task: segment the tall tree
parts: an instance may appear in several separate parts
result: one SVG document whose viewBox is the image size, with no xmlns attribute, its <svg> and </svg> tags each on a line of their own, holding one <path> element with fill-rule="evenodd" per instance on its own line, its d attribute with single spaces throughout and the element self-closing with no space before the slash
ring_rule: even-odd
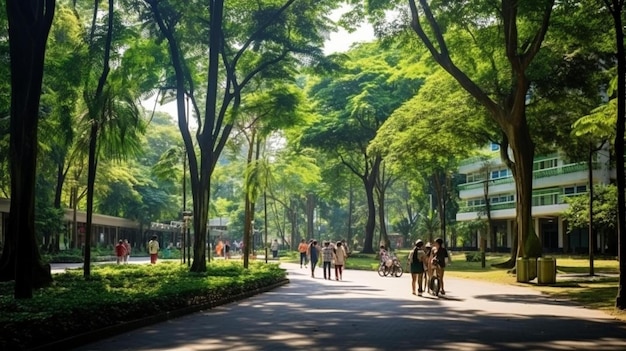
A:
<svg viewBox="0 0 626 351">
<path fill-rule="evenodd" d="M 623 20 L 624 0 L 603 0 L 612 17 L 615 31 L 617 64 L 617 92 L 616 96 L 617 104 L 617 116 L 615 142 L 616 165 L 618 198 L 617 204 L 618 208 L 618 215 L 617 226 L 620 267 L 620 278 L 616 302 L 616 307 L 620 309 L 626 309 L 626 235 L 624 234 L 626 231 L 626 175 L 624 163 L 624 139 L 626 127 L 626 55 L 624 40 L 624 35 Z"/>
<path fill-rule="evenodd" d="M 540 248 L 537 237 L 533 233 L 531 212 L 532 202 L 532 176 L 535 145 L 532 139 L 526 113 L 526 108 L 531 80 L 527 72 L 529 67 L 539 52 L 547 32 L 555 0 L 520 1 L 514 0 L 502 0 L 498 6 L 493 6 L 487 2 L 479 2 L 470 6 L 463 2 L 454 2 L 432 3 L 426 0 L 408 0 L 411 17 L 411 27 L 430 52 L 432 57 L 438 64 L 458 81 L 460 85 L 485 107 L 493 121 L 499 126 L 505 136 L 501 157 L 512 171 L 516 187 L 516 214 L 518 245 L 517 256 L 538 255 Z M 485 47 L 481 34 L 489 34 L 491 39 L 500 37 L 505 46 L 500 50 L 508 62 L 508 83 L 504 84 L 496 79 L 481 86 L 481 82 L 467 75 L 467 62 L 454 54 L 445 35 L 446 28 L 456 26 L 468 29 L 476 49 L 481 50 Z M 496 50 L 492 47 L 486 55 L 487 60 L 493 65 L 494 71 L 497 63 L 494 59 Z M 370 10 L 377 12 L 386 5 L 375 2 Z M 507 152 L 510 146 L 512 156 Z M 532 23 L 536 23 L 533 29 Z"/>
<path fill-rule="evenodd" d="M 43 75 L 46 44 L 55 11 L 55 0 L 6 0 L 6 6 L 8 19 L 11 74 L 11 99 L 10 138 L 11 214 L 9 226 L 0 263 L 0 280 L 15 280 L 15 298 L 32 298 L 32 289 L 52 282 L 50 269 L 43 266 L 40 261 L 40 255 L 35 235 L 34 220 L 37 148 L 37 129 L 39 117 L 39 108 Z"/>
<path fill-rule="evenodd" d="M 194 208 L 194 259 L 191 271 L 206 271 L 206 237 L 211 185 L 211 175 L 229 137 L 239 112 L 242 96 L 251 80 L 258 76 L 266 78 L 284 76 L 285 71 L 281 69 L 283 62 L 296 63 L 298 59 L 321 59 L 322 34 L 331 27 L 325 14 L 338 5 L 336 1 L 298 2 L 291 0 L 278 4 L 274 1 L 261 1 L 254 4 L 243 2 L 230 2 L 225 6 L 225 0 L 211 0 L 207 7 L 204 2 L 178 3 L 166 1 L 144 0 L 160 32 L 167 41 L 174 71 L 178 119 L 188 157 Z M 196 56 L 197 47 L 203 47 L 208 53 L 205 80 L 199 81 L 207 88 L 204 92 L 197 92 L 198 80 L 192 74 L 198 67 L 192 67 L 190 57 Z M 186 117 L 184 101 L 189 96 L 199 126 L 196 137 L 200 151 L 195 153 Z M 205 93 L 204 109 L 199 108 L 200 93 Z M 247 260 L 250 245 L 245 245 L 245 256 Z M 199 29 L 205 36 L 195 36 Z M 186 11 L 188 16 L 180 15 Z"/>
<path fill-rule="evenodd" d="M 319 112 L 323 117 L 308 130 L 302 140 L 306 145 L 320 149 L 330 156 L 338 159 L 362 182 L 367 200 L 368 215 L 362 252 L 374 253 L 373 242 L 376 221 L 376 201 L 374 192 L 382 160 L 381 154 L 375 150 L 368 150 L 369 143 L 375 138 L 378 129 L 391 114 L 397 108 L 417 91 L 421 84 L 421 79 L 412 75 L 397 73 L 403 57 L 400 49 L 377 52 L 381 44 L 371 43 L 358 46 L 348 53 L 352 60 L 346 63 L 343 69 L 330 75 L 325 76 L 311 87 L 311 94 L 318 103 Z"/>
</svg>

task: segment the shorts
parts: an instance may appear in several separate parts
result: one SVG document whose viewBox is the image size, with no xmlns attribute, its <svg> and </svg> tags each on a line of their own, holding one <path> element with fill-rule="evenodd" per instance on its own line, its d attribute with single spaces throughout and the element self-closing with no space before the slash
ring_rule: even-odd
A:
<svg viewBox="0 0 626 351">
<path fill-rule="evenodd" d="M 410 273 L 413 274 L 420 274 L 424 273 L 424 266 L 422 262 L 412 262 L 410 266 Z"/>
</svg>

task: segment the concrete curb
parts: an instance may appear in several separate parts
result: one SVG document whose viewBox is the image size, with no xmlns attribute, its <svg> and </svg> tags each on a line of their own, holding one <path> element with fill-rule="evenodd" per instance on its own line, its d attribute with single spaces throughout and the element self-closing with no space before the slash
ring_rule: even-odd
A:
<svg viewBox="0 0 626 351">
<path fill-rule="evenodd" d="M 235 295 L 229 296 L 212 303 L 191 306 L 176 310 L 162 313 L 141 319 L 125 322 L 80 334 L 53 342 L 28 349 L 34 351 L 61 350 L 75 348 L 93 342 L 121 334 L 128 331 L 163 322 L 197 312 L 210 309 L 257 295 L 274 289 L 289 283 L 289 279 L 285 278 L 279 282 Z"/>
</svg>

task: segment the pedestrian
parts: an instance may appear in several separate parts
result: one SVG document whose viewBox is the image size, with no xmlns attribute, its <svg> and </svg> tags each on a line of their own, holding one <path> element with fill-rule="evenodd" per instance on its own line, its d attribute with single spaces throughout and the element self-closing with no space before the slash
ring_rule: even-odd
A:
<svg viewBox="0 0 626 351">
<path fill-rule="evenodd" d="M 330 245 L 330 242 L 326 241 L 325 240 L 323 249 L 322 250 L 323 265 L 324 279 L 331 279 L 331 265 L 333 258 L 334 253 L 333 249 Z"/>
<path fill-rule="evenodd" d="M 124 263 L 128 264 L 130 256 L 131 250 L 131 246 L 126 238 L 125 240 L 124 238 L 123 244 L 126 250 L 126 254 L 124 257 Z"/>
<path fill-rule="evenodd" d="M 433 249 L 433 263 L 436 263 L 433 268 L 436 270 L 440 283 L 440 294 L 445 296 L 444 279 L 444 275 L 445 271 L 446 263 L 450 258 L 447 249 L 443 245 L 443 240 L 440 238 L 436 238 Z"/>
<path fill-rule="evenodd" d="M 160 249 L 156 234 L 155 236 L 154 234 L 148 244 L 148 251 L 150 255 L 150 260 L 151 264 L 156 264 L 159 250 Z"/>
<path fill-rule="evenodd" d="M 227 241 L 225 242 L 224 251 L 224 255 L 225 259 L 230 259 L 230 245 L 229 241 Z"/>
<path fill-rule="evenodd" d="M 314 278 L 314 274 L 315 268 L 317 265 L 319 257 L 319 249 L 317 246 L 317 241 L 313 240 L 309 246 L 307 252 L 311 266 L 311 277 Z"/>
<path fill-rule="evenodd" d="M 336 245 L 336 250 L 334 251 L 335 273 L 336 280 L 342 280 L 342 275 L 343 267 L 345 264 L 347 257 L 347 255 L 343 247 L 343 246 L 342 242 L 337 242 Z"/>
<path fill-rule="evenodd" d="M 430 242 L 427 242 L 424 246 L 424 251 L 426 255 L 426 257 L 424 263 L 424 267 L 425 275 L 424 273 L 425 287 L 426 285 L 428 291 L 430 292 L 430 279 L 432 276 L 432 267 L 431 263 L 432 255 L 432 247 Z"/>
<path fill-rule="evenodd" d="M 124 245 L 123 240 L 120 239 L 115 247 L 116 256 L 117 262 L 117 264 L 120 264 L 124 262 L 124 259 L 126 255 L 126 249 Z"/>
<path fill-rule="evenodd" d="M 341 245 L 343 249 L 346 254 L 346 259 L 350 254 L 350 249 L 348 245 L 347 244 L 345 239 L 342 239 L 341 242 L 342 245 Z"/>
<path fill-rule="evenodd" d="M 300 267 L 302 268 L 304 263 L 304 268 L 307 268 L 307 252 L 308 246 L 305 239 L 302 239 L 298 247 L 298 250 L 300 254 Z"/>
<path fill-rule="evenodd" d="M 279 245 L 277 239 L 273 239 L 275 240 L 271 243 L 271 247 L 270 248 L 272 252 L 272 255 L 273 259 L 277 259 L 278 257 L 278 253 Z"/>
<path fill-rule="evenodd" d="M 423 249 L 423 241 L 418 239 L 415 243 L 413 248 L 410 252 L 408 258 L 407 264 L 412 278 L 412 294 L 415 295 L 416 293 L 416 280 L 418 283 L 418 290 L 417 294 L 420 295 L 423 293 L 423 277 L 425 270 L 424 265 L 427 261 L 428 257 L 425 253 Z"/>
</svg>

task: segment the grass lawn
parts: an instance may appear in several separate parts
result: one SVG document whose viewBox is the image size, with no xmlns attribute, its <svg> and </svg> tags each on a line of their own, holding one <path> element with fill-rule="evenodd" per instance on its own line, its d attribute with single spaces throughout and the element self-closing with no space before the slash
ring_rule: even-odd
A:
<svg viewBox="0 0 626 351">
<path fill-rule="evenodd" d="M 619 279 L 613 275 L 619 273 L 618 261 L 614 259 L 598 259 L 594 260 L 595 273 L 601 275 L 592 278 L 584 275 L 590 271 L 588 258 L 559 255 L 551 256 L 556 258 L 557 264 L 557 283 L 549 286 L 541 286 L 534 284 L 517 283 L 515 275 L 510 273 L 505 269 L 494 268 L 490 265 L 508 260 L 508 255 L 488 254 L 486 258 L 486 267 L 482 268 L 480 262 L 465 262 L 464 256 L 457 254 L 451 265 L 447 268 L 446 275 L 459 278 L 483 280 L 495 283 L 512 284 L 534 288 L 555 298 L 571 300 L 585 307 L 602 310 L 622 320 L 626 320 L 626 312 L 616 310 L 614 307 Z"/>
</svg>

